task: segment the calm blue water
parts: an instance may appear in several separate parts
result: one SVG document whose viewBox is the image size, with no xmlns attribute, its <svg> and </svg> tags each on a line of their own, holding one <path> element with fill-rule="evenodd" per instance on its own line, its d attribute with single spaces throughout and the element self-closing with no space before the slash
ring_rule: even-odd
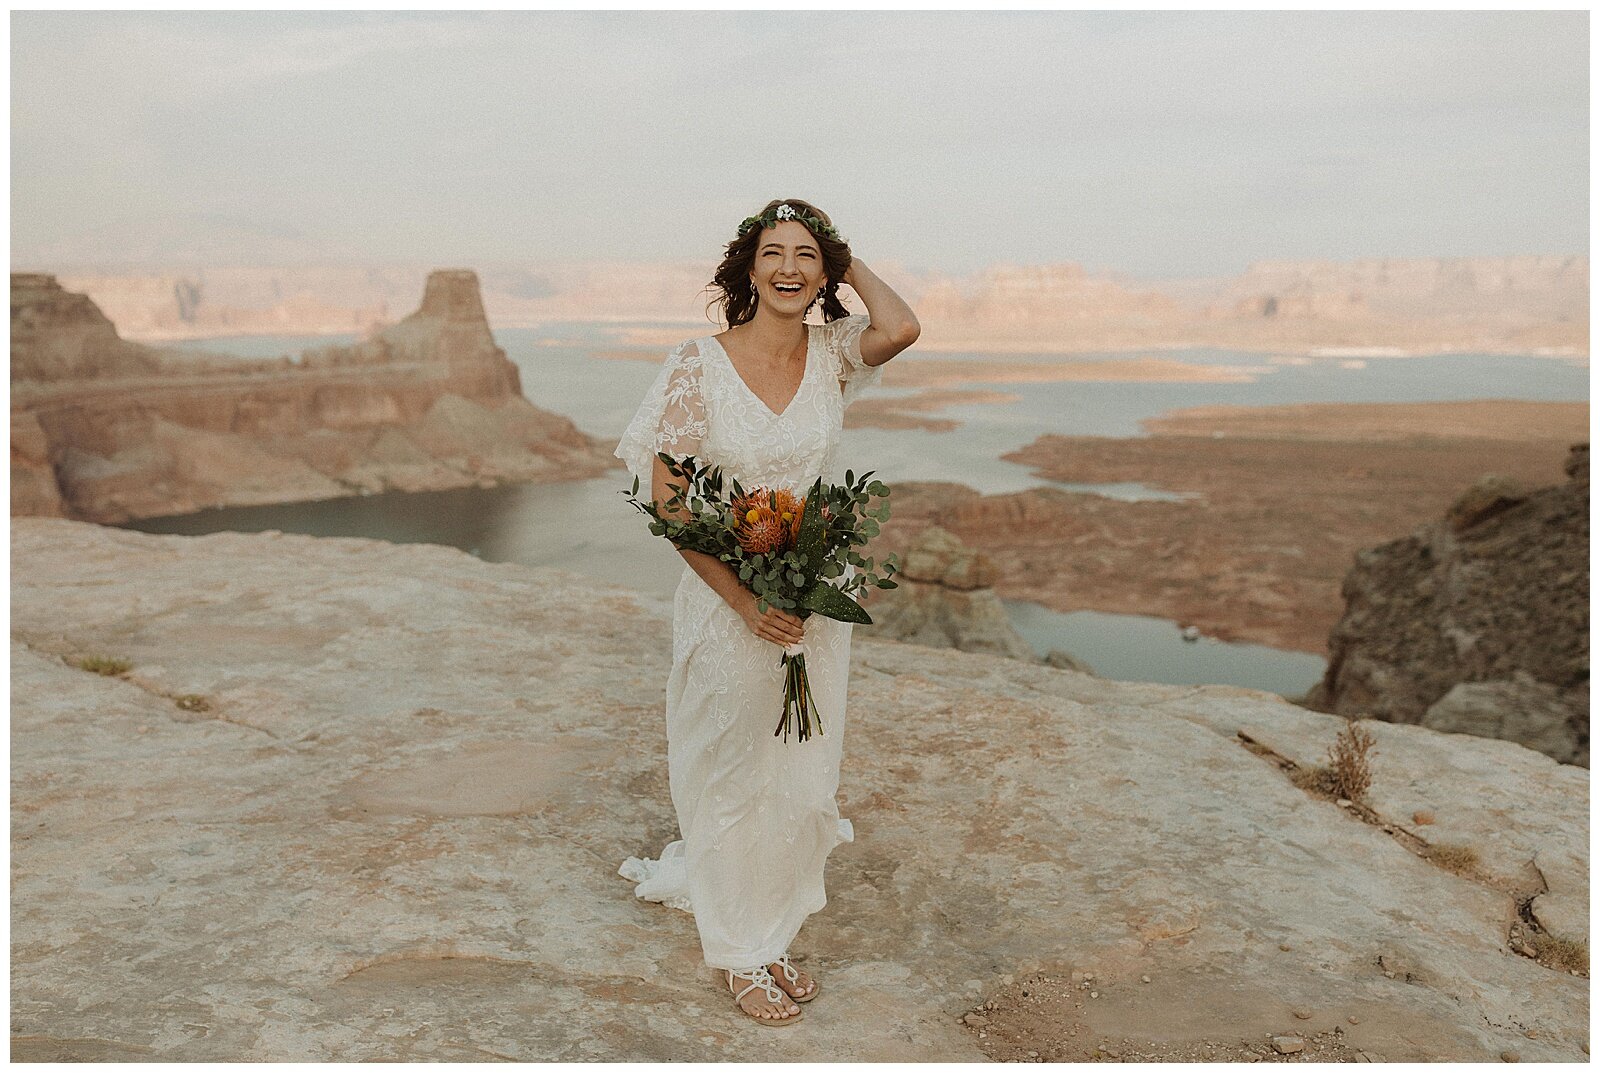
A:
<svg viewBox="0 0 1600 1073">
<path fill-rule="evenodd" d="M 939 480 L 963 483 L 994 495 L 1053 483 L 1072 490 L 1101 490 L 1097 487 L 1037 479 L 1029 468 L 999 459 L 1045 433 L 1116 437 L 1144 436 L 1140 422 L 1173 409 L 1201 405 L 1273 405 L 1290 403 L 1438 401 L 1495 398 L 1587 402 L 1589 370 L 1580 360 L 1464 354 L 1421 358 L 1366 359 L 1365 368 L 1345 368 L 1341 359 L 1320 359 L 1304 364 L 1273 364 L 1269 356 L 1200 348 L 1133 352 L 1191 364 L 1251 370 L 1254 380 L 1244 383 L 1067 382 L 1028 384 L 998 382 L 963 385 L 1020 395 L 1019 401 L 1005 405 L 971 404 L 950 407 L 933 414 L 963 422 L 952 431 L 847 429 L 841 451 L 844 467 L 875 471 L 887 484 L 900 480 Z M 653 350 L 651 363 L 589 359 L 586 347 L 540 348 L 531 344 L 539 336 L 559 335 L 605 347 L 604 336 L 588 325 L 562 324 L 537 330 L 497 330 L 496 338 L 523 371 L 524 391 L 533 402 L 570 416 L 585 432 L 619 438 L 669 348 Z M 1173 497 L 1134 486 L 1104 490 L 1117 498 Z M 717 327 L 681 329 L 682 337 L 716 333 Z M 936 357 L 985 360 L 981 354 L 940 354 Z M 1122 359 L 1129 355 L 1104 354 L 1084 358 Z M 915 349 L 893 360 L 916 361 Z M 881 397 L 915 393 L 882 389 Z"/>
<path fill-rule="evenodd" d="M 949 432 L 846 428 L 841 448 L 842 466 L 873 471 L 887 483 L 903 480 L 953 480 L 992 494 L 1051 484 L 998 457 L 1046 433 L 1124 437 L 1144 435 L 1138 422 L 1171 409 L 1206 404 L 1262 405 L 1303 402 L 1442 401 L 1489 398 L 1588 401 L 1588 368 L 1579 360 L 1474 355 L 1368 359 L 1362 368 L 1346 367 L 1347 358 L 1276 364 L 1268 356 L 1204 349 L 1134 352 L 1197 364 L 1249 369 L 1254 379 L 1245 383 L 1118 383 L 972 384 L 1022 396 L 1015 404 L 954 406 L 937 414 L 964 422 Z M 149 532 L 282 531 L 452 545 L 485 559 L 572 569 L 669 599 L 684 569 L 683 561 L 618 494 L 630 481 L 619 468 L 614 476 L 594 480 L 430 493 L 392 493 L 319 502 L 217 510 L 129 524 Z M 1014 624 L 1041 655 L 1053 647 L 1070 651 L 1108 678 L 1177 683 L 1228 683 L 1288 694 L 1302 693 L 1321 676 L 1321 657 L 1208 639 L 1185 643 L 1170 621 L 1139 616 L 1057 612 L 1024 601 L 1007 601 Z M 584 431 L 615 441 L 635 411 L 669 347 L 648 348 L 649 361 L 595 360 L 590 349 L 620 349 L 604 327 L 556 322 L 536 329 L 497 329 L 495 338 L 521 370 L 524 393 L 535 405 L 567 415 Z M 353 338 L 276 336 L 201 340 L 186 347 L 262 358 Z M 1060 483 L 1062 487 L 1126 499 L 1178 497 L 1136 484 L 1096 486 Z M 716 332 L 709 326 L 675 329 L 677 338 Z M 894 360 L 917 361 L 915 350 Z M 574 528 L 572 518 L 595 520 Z"/>
<path fill-rule="evenodd" d="M 1303 694 L 1322 677 L 1326 660 L 1314 654 L 1283 651 L 1254 643 L 1226 642 L 1205 636 L 1187 641 L 1172 621 L 1155 617 L 1087 611 L 1063 613 L 1029 602 L 1002 599 L 1015 627 L 1042 657 L 1052 648 L 1061 648 L 1087 663 L 1096 674 L 1109 679 L 1177 684 L 1231 684 L 1288 695 Z"/>
<path fill-rule="evenodd" d="M 302 351 L 312 348 L 337 345 L 342 346 L 355 344 L 360 338 L 352 333 L 320 336 L 278 335 L 241 336 L 212 339 L 183 341 L 164 345 L 187 351 L 197 351 L 249 359 L 272 358 L 286 355 L 297 361 Z"/>
</svg>

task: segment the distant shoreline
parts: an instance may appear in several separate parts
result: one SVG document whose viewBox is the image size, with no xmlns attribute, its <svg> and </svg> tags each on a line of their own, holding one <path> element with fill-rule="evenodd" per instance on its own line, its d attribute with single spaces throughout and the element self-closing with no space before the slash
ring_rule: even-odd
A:
<svg viewBox="0 0 1600 1073">
<path fill-rule="evenodd" d="M 1354 556 L 1438 520 L 1487 473 L 1534 488 L 1557 484 L 1570 446 L 1588 440 L 1588 403 L 1469 399 L 1461 402 L 1300 404 L 1181 407 L 1146 421 L 1146 437 L 1103 437 L 1044 433 L 1002 458 L 1030 468 L 1043 485 L 1013 493 L 987 493 L 952 481 L 894 481 L 894 511 L 865 554 L 905 549 L 927 525 L 937 524 L 991 559 L 999 572 L 996 593 L 1066 613 L 1085 610 L 1154 616 L 1197 627 L 1208 636 L 1327 656 L 1327 639 L 1344 608 L 1341 586 Z M 1121 500 L 1060 487 L 1064 483 L 1097 485 L 1129 482 L 1189 495 L 1185 500 Z"/>
<path fill-rule="evenodd" d="M 914 350 L 931 354 L 962 354 L 983 353 L 1008 356 L 1073 357 L 1089 354 L 1122 357 L 1147 352 L 1209 350 L 1321 360 L 1362 359 L 1374 360 L 1461 355 L 1484 355 L 1560 359 L 1589 357 L 1588 349 L 1572 347 L 1512 347 L 1500 344 L 1465 347 L 1453 344 L 1415 347 L 1377 346 L 1323 346 L 1266 345 L 1252 342 L 1220 343 L 1186 340 L 1107 346 L 1084 343 L 1076 346 L 1049 345 L 1034 341 L 970 338 L 926 341 L 919 340 Z M 650 325 L 630 330 L 631 337 L 611 341 L 608 349 L 594 351 L 595 358 L 660 362 L 659 347 L 677 344 L 690 332 L 706 333 L 718 327 L 702 321 L 664 322 L 658 318 L 597 318 L 589 320 L 495 323 L 491 320 L 491 329 L 537 330 L 576 323 L 623 328 L 632 325 Z M 154 345 L 248 338 L 315 338 L 360 337 L 364 334 L 346 325 L 337 328 L 319 327 L 268 332 L 248 331 L 230 332 L 122 331 L 122 337 L 132 342 Z"/>
</svg>

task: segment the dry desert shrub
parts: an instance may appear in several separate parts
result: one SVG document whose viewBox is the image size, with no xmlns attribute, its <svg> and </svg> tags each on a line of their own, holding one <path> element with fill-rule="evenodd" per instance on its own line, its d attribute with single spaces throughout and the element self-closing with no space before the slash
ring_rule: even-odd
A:
<svg viewBox="0 0 1600 1073">
<path fill-rule="evenodd" d="M 1437 843 L 1428 847 L 1426 854 L 1427 859 L 1452 872 L 1459 873 L 1469 872 L 1477 866 L 1479 859 L 1478 851 L 1469 845 L 1454 843 Z"/>
<path fill-rule="evenodd" d="M 1547 934 L 1538 934 L 1532 939 L 1539 960 L 1561 970 L 1575 970 L 1586 972 L 1589 966 L 1589 954 L 1587 941 L 1566 939 Z"/>
<path fill-rule="evenodd" d="M 85 656 L 70 661 L 72 665 L 84 670 L 108 676 L 120 675 L 131 669 L 131 664 L 128 660 L 97 656 Z"/>
<path fill-rule="evenodd" d="M 1340 796 L 1355 801 L 1364 801 L 1372 782 L 1370 757 L 1376 755 L 1375 740 L 1363 724 L 1353 719 L 1348 721 L 1329 750 L 1329 763 L 1327 769 L 1334 791 Z"/>
<path fill-rule="evenodd" d="M 1291 782 L 1303 791 L 1330 798 L 1336 796 L 1331 769 L 1321 765 L 1314 766 L 1298 766 L 1292 769 L 1289 775 Z"/>
</svg>

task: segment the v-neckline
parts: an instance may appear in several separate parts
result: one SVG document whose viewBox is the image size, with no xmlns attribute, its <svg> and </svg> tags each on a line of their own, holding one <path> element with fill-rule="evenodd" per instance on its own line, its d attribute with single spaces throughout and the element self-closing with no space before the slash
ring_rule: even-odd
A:
<svg viewBox="0 0 1600 1073">
<path fill-rule="evenodd" d="M 773 411 L 769 405 L 757 395 L 744 379 L 720 340 L 714 335 L 706 337 L 715 345 L 742 388 L 773 418 L 780 419 L 790 411 L 809 380 L 812 364 L 811 358 L 812 344 L 814 333 L 812 325 L 805 325 L 806 333 L 805 363 L 801 380 L 795 391 L 785 405 L 783 411 Z"/>
</svg>

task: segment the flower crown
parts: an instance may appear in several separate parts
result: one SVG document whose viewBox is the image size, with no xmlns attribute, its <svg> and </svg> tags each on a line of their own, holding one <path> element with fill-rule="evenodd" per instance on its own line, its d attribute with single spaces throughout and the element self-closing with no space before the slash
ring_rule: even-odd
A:
<svg viewBox="0 0 1600 1073">
<path fill-rule="evenodd" d="M 754 228 L 775 226 L 778 221 L 793 220 L 800 222 L 815 234 L 829 237 L 837 241 L 845 241 L 836 229 L 819 218 L 797 209 L 787 203 L 782 203 L 760 215 L 748 217 L 739 226 L 736 237 L 741 237 Z"/>
</svg>

